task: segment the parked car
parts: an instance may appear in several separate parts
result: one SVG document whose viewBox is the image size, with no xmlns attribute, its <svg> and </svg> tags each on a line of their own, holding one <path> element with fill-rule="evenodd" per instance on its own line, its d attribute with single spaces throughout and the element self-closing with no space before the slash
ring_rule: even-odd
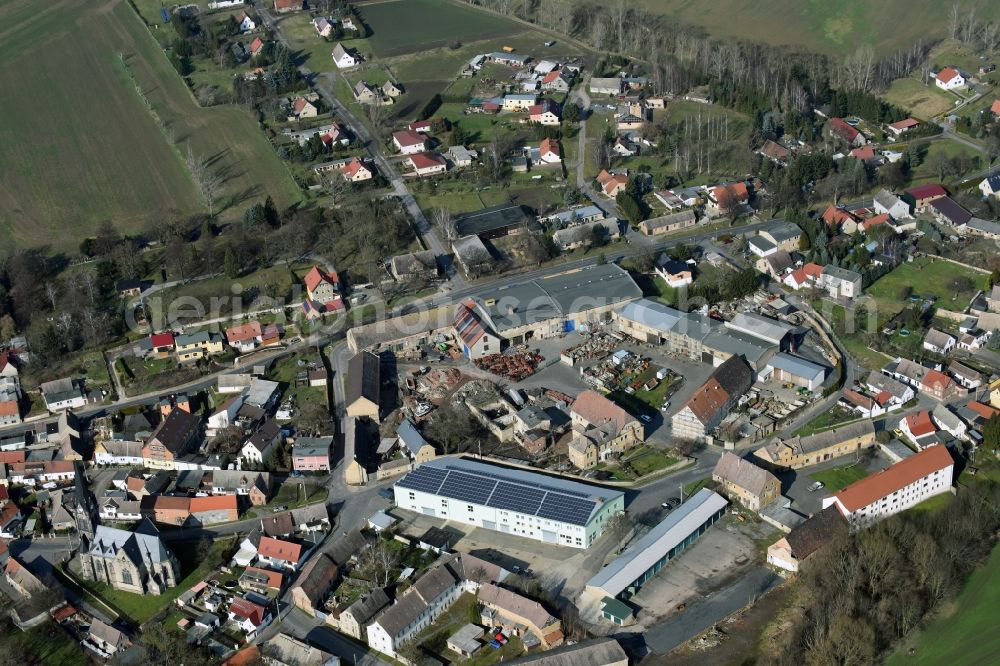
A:
<svg viewBox="0 0 1000 666">
<path fill-rule="evenodd" d="M 812 484 L 808 487 L 809 492 L 815 492 L 825 487 L 825 484 L 819 481 L 817 481 Z"/>
<path fill-rule="evenodd" d="M 651 423 L 652 419 L 648 414 L 643 414 L 639 416 L 641 420 L 646 423 Z"/>
</svg>

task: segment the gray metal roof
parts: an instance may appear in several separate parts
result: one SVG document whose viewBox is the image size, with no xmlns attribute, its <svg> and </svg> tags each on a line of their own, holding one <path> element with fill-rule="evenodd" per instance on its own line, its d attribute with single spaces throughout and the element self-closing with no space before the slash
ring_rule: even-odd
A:
<svg viewBox="0 0 1000 666">
<path fill-rule="evenodd" d="M 753 336 L 774 344 L 780 344 L 784 338 L 794 331 L 795 327 L 786 323 L 755 313 L 742 312 L 735 315 L 731 321 L 726 323 L 727 328 L 739 331 Z"/>
<path fill-rule="evenodd" d="M 166 547 L 153 526 L 145 520 L 142 526 L 144 531 L 131 532 L 102 525 L 97 527 L 90 552 L 92 556 L 107 558 L 116 558 L 118 552 L 124 550 L 129 559 L 136 564 L 148 561 L 157 563 L 171 560 L 172 555 Z"/>
<path fill-rule="evenodd" d="M 776 345 L 763 341 L 757 337 L 736 331 L 726 330 L 717 330 L 704 337 L 703 344 L 711 350 L 742 356 L 749 363 L 759 370 L 761 361 L 770 353 L 776 349 Z"/>
<path fill-rule="evenodd" d="M 823 269 L 823 276 L 828 275 L 841 280 L 852 282 L 861 282 L 862 277 L 859 273 L 830 264 L 828 264 Z"/>
<path fill-rule="evenodd" d="M 479 298 L 480 309 L 485 312 L 494 331 L 499 332 L 556 318 L 566 317 L 593 309 L 639 298 L 643 293 L 625 270 L 614 263 L 592 266 L 506 287 Z"/>
<path fill-rule="evenodd" d="M 676 309 L 648 299 L 642 299 L 626 304 L 619 312 L 619 316 L 631 321 L 647 326 L 659 329 L 663 331 L 670 331 L 685 314 Z"/>
<path fill-rule="evenodd" d="M 509 203 L 507 203 L 463 214 L 455 217 L 454 224 L 456 231 L 460 236 L 475 235 L 512 227 L 531 222 L 532 218 L 522 206 Z"/>
<path fill-rule="evenodd" d="M 581 526 L 587 525 L 603 504 L 624 495 L 620 491 L 516 469 L 502 467 L 465 459 L 436 459 L 417 466 L 395 484 L 397 489 L 410 489 L 499 509 L 512 511 Z"/>
<path fill-rule="evenodd" d="M 754 236 L 748 239 L 749 245 L 753 247 L 760 254 L 774 251 L 778 248 L 776 245 L 766 238 L 762 236 Z"/>
<path fill-rule="evenodd" d="M 776 222 L 762 231 L 768 233 L 775 243 L 781 243 L 801 236 L 801 231 L 799 227 L 793 223 L 782 220 Z"/>
<path fill-rule="evenodd" d="M 558 220 L 564 223 L 571 222 L 575 219 L 580 219 L 593 216 L 597 216 L 601 218 L 605 217 L 604 211 L 595 205 L 590 205 L 575 208 L 568 210 L 562 211 L 549 215 L 547 219 L 554 220 Z"/>
<path fill-rule="evenodd" d="M 298 437 L 295 441 L 293 448 L 293 455 L 304 456 L 314 456 L 329 455 L 333 440 L 332 436 L 324 437 Z"/>
<path fill-rule="evenodd" d="M 782 352 L 778 352 L 768 361 L 768 365 L 788 372 L 796 376 L 811 379 L 822 379 L 825 374 L 825 368 L 822 366 L 805 359 Z"/>
<path fill-rule="evenodd" d="M 709 489 L 702 489 L 676 509 L 655 527 L 588 581 L 587 587 L 599 588 L 612 597 L 616 597 L 672 549 L 681 543 L 714 514 L 727 505 L 727 500 Z"/>
<path fill-rule="evenodd" d="M 422 447 L 427 445 L 427 441 L 422 436 L 410 420 L 404 418 L 397 427 L 396 434 L 402 444 L 414 455 L 418 453 Z"/>
</svg>

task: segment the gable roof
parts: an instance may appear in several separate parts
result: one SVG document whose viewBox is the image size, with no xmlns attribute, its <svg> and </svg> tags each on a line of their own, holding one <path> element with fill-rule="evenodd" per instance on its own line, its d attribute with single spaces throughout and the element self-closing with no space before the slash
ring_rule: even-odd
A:
<svg viewBox="0 0 1000 666">
<path fill-rule="evenodd" d="M 774 475 L 749 461 L 745 460 L 729 451 L 724 451 L 713 471 L 713 476 L 717 476 L 737 486 L 745 489 L 755 495 L 761 495 L 770 483 L 777 483 L 778 479 Z"/>
<path fill-rule="evenodd" d="M 424 146 L 426 139 L 422 134 L 417 132 L 408 130 L 402 130 L 393 133 L 393 138 L 396 143 L 403 147 L 418 145 Z"/>
<path fill-rule="evenodd" d="M 936 433 L 936 428 L 932 422 L 929 411 L 921 411 L 914 414 L 906 415 L 905 420 L 908 429 L 913 436 L 918 438 Z"/>
<path fill-rule="evenodd" d="M 232 327 L 226 330 L 226 338 L 230 344 L 243 342 L 254 339 L 262 336 L 261 324 L 257 321 L 252 321 L 241 325 Z"/>
<path fill-rule="evenodd" d="M 339 567 L 327 554 L 323 553 L 315 557 L 303 570 L 297 582 L 296 586 L 308 599 L 311 604 L 315 606 L 320 603 L 339 574 Z M 263 536 L 262 541 L 267 538 Z"/>
<path fill-rule="evenodd" d="M 480 602 L 491 605 L 517 616 L 524 618 L 540 629 L 552 624 L 555 620 L 549 612 L 539 603 L 508 590 L 499 587 L 491 583 L 482 584 L 477 594 Z"/>
<path fill-rule="evenodd" d="M 381 387 L 380 368 L 380 360 L 378 356 L 368 351 L 363 351 L 352 358 L 349 363 L 347 389 L 347 403 L 351 404 L 359 399 L 364 398 L 377 405 L 380 404 L 380 391 Z"/>
<path fill-rule="evenodd" d="M 330 273 L 320 270 L 317 266 L 313 266 L 303 279 L 304 284 L 310 292 L 315 290 L 320 284 L 325 282 L 336 288 L 339 283 L 339 277 L 335 272 Z M 356 157 L 352 162 L 361 162 Z"/>
<path fill-rule="evenodd" d="M 258 627 L 263 623 L 265 608 L 240 596 L 234 599 L 229 608 L 229 612 L 239 617 L 249 620 L 253 626 Z"/>
<path fill-rule="evenodd" d="M 942 185 L 934 183 L 929 183 L 909 188 L 906 192 L 916 200 L 920 200 L 932 197 L 946 196 L 947 192 Z"/>
<path fill-rule="evenodd" d="M 937 72 L 936 78 L 943 83 L 948 83 L 960 75 L 959 71 L 951 67 L 946 67 Z"/>
<path fill-rule="evenodd" d="M 956 226 L 960 226 L 965 224 L 972 219 L 973 215 L 959 204 L 949 197 L 945 196 L 931 201 L 930 205 L 950 222 Z"/>
<path fill-rule="evenodd" d="M 355 157 L 349 162 L 341 168 L 341 172 L 345 175 L 352 178 L 358 174 L 361 170 L 370 171 L 364 163 L 359 158 Z"/>
<path fill-rule="evenodd" d="M 847 123 L 843 118 L 834 118 L 830 119 L 829 124 L 832 130 L 849 143 L 853 143 L 860 133 L 856 128 Z"/>
<path fill-rule="evenodd" d="M 945 445 L 935 444 L 883 470 L 850 485 L 834 495 L 848 511 L 856 511 L 936 471 L 955 464 Z"/>
<path fill-rule="evenodd" d="M 560 149 L 557 141 L 550 138 L 544 138 L 540 144 L 540 153 L 544 156 L 545 154 L 550 152 L 555 154 L 556 156 L 560 156 Z"/>
<path fill-rule="evenodd" d="M 590 424 L 599 425 L 610 422 L 614 423 L 619 432 L 636 419 L 616 404 L 594 391 L 587 390 L 580 393 L 572 405 L 571 414 L 578 415 Z"/>
<path fill-rule="evenodd" d="M 431 152 L 423 152 L 409 155 L 408 158 L 415 169 L 423 169 L 446 165 L 446 160 L 439 154 Z"/>
<path fill-rule="evenodd" d="M 906 118 L 906 119 L 890 124 L 890 127 L 897 130 L 902 130 L 911 128 L 915 126 L 919 125 L 919 121 L 913 118 Z"/>
<path fill-rule="evenodd" d="M 834 205 L 830 205 L 821 216 L 821 219 L 829 225 L 834 226 L 839 225 L 848 220 L 856 220 L 857 218 L 850 212 L 843 208 Z"/>
<path fill-rule="evenodd" d="M 801 561 L 823 546 L 840 533 L 846 533 L 847 525 L 839 511 L 832 505 L 815 514 L 791 530 L 785 538 L 789 544 L 793 557 Z"/>
<path fill-rule="evenodd" d="M 302 545 L 296 544 L 266 536 L 261 536 L 258 548 L 258 555 L 272 559 L 276 559 L 292 563 L 298 563 L 301 557 Z"/>
</svg>

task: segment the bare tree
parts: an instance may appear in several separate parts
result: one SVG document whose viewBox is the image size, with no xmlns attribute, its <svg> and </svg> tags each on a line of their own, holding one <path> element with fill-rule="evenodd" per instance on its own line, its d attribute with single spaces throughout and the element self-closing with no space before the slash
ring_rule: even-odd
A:
<svg viewBox="0 0 1000 666">
<path fill-rule="evenodd" d="M 435 208 L 432 212 L 433 223 L 441 232 L 446 241 L 455 241 L 458 237 L 457 226 L 448 208 L 443 206 Z"/>
<path fill-rule="evenodd" d="M 386 541 L 380 539 L 370 545 L 359 554 L 358 561 L 359 570 L 366 576 L 371 578 L 372 582 L 382 587 L 388 585 L 390 577 L 399 562 L 398 553 L 390 547 Z"/>
<path fill-rule="evenodd" d="M 611 144 L 601 136 L 594 145 L 594 149 L 592 152 L 592 158 L 596 167 L 601 171 L 610 167 L 613 154 Z"/>
<path fill-rule="evenodd" d="M 214 214 L 214 204 L 223 183 L 223 179 L 218 171 L 211 171 L 208 162 L 197 157 L 193 151 L 190 144 L 188 144 L 185 159 L 186 164 L 211 216 Z"/>
<path fill-rule="evenodd" d="M 53 280 L 47 280 L 44 284 L 44 289 L 47 297 L 51 305 L 52 311 L 57 309 L 59 289 L 58 288 Z"/>
</svg>

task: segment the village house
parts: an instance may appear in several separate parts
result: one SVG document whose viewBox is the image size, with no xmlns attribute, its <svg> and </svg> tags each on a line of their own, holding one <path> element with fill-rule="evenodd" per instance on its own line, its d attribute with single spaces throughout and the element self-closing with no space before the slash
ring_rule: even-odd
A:
<svg viewBox="0 0 1000 666">
<path fill-rule="evenodd" d="M 251 43 L 249 50 L 251 57 L 256 57 L 260 55 L 263 51 L 265 46 L 265 42 L 261 38 L 257 37 Z"/>
<path fill-rule="evenodd" d="M 460 168 L 472 166 L 474 160 L 478 160 L 478 152 L 459 145 L 455 145 L 450 147 L 444 154 L 446 158 L 450 161 L 453 167 Z"/>
<path fill-rule="evenodd" d="M 538 104 L 533 105 L 528 109 L 530 122 L 537 123 L 544 126 L 558 126 L 561 122 L 560 110 L 557 104 L 553 100 L 545 99 Z"/>
<path fill-rule="evenodd" d="M 841 118 L 831 118 L 828 123 L 828 127 L 833 134 L 841 139 L 851 147 L 859 147 L 867 144 L 867 139 L 861 132 Z"/>
<path fill-rule="evenodd" d="M 918 126 L 920 122 L 913 118 L 906 118 L 906 119 L 889 124 L 887 127 L 890 133 L 894 136 L 898 138 L 904 133 Z"/>
<path fill-rule="evenodd" d="M 624 191 L 628 183 L 628 173 L 611 173 L 606 170 L 602 170 L 596 178 L 601 190 L 606 197 L 615 198 L 620 192 Z"/>
<path fill-rule="evenodd" d="M 228 328 L 225 333 L 226 338 L 228 345 L 241 353 L 246 353 L 254 350 L 261 344 L 263 340 L 261 324 L 257 321 L 253 321 L 243 324 Z"/>
<path fill-rule="evenodd" d="M 697 225 L 697 216 L 694 210 L 688 209 L 666 215 L 645 220 L 639 223 L 639 229 L 643 234 L 652 235 L 675 231 Z"/>
<path fill-rule="evenodd" d="M 333 442 L 333 436 L 326 437 L 299 437 L 295 440 L 291 454 L 293 469 L 298 472 L 330 472 L 330 453 Z"/>
<path fill-rule="evenodd" d="M 384 84 L 381 87 L 381 91 L 385 99 L 392 100 L 402 95 L 405 92 L 399 84 L 390 80 L 386 80 Z"/>
<path fill-rule="evenodd" d="M 531 93 L 525 93 L 523 94 L 508 94 L 503 97 L 502 106 L 502 110 L 512 112 L 525 112 L 530 110 L 537 103 L 538 95 Z"/>
<path fill-rule="evenodd" d="M 818 287 L 827 291 L 831 298 L 841 298 L 850 299 L 861 295 L 862 289 L 862 277 L 859 273 L 830 264 L 825 267 L 817 282 Z"/>
<path fill-rule="evenodd" d="M 545 74 L 541 80 L 540 85 L 542 90 L 554 92 L 568 92 L 572 82 L 572 76 L 568 76 L 564 70 L 554 70 Z"/>
<path fill-rule="evenodd" d="M 991 196 L 996 197 L 1000 197 L 1000 172 L 999 172 L 986 176 L 979 184 L 979 189 L 983 197 L 987 197 Z"/>
<path fill-rule="evenodd" d="M 325 39 L 332 35 L 336 26 L 336 20 L 326 17 L 319 17 L 312 19 L 311 23 L 319 36 Z"/>
<path fill-rule="evenodd" d="M 338 42 L 335 46 L 332 52 L 332 57 L 334 62 L 338 69 L 346 69 L 351 68 L 357 65 L 361 62 L 361 58 L 355 52 L 350 52 L 344 47 L 342 43 Z"/>
<path fill-rule="evenodd" d="M 295 571 L 300 567 L 302 560 L 302 545 L 261 535 L 257 549 L 257 555 L 258 561 L 277 570 L 284 570 Z"/>
<path fill-rule="evenodd" d="M 892 218 L 897 220 L 911 217 L 911 212 L 910 205 L 905 201 L 888 190 L 883 189 L 876 194 L 873 200 L 873 208 L 876 214 L 887 214 Z"/>
<path fill-rule="evenodd" d="M 304 9 L 304 0 L 274 0 L 274 9 L 276 13 L 286 13 L 294 11 L 300 11 Z"/>
<path fill-rule="evenodd" d="M 394 278 L 399 281 L 424 280 L 434 280 L 437 276 L 438 268 L 436 254 L 431 250 L 422 250 L 394 256 L 390 261 L 390 269 Z"/>
<path fill-rule="evenodd" d="M 269 419 L 247 439 L 240 451 L 240 457 L 248 463 L 260 465 L 267 459 L 274 446 L 284 440 L 280 428 L 274 419 Z"/>
<path fill-rule="evenodd" d="M 939 223 L 948 224 L 957 227 L 965 226 L 974 217 L 971 213 L 955 201 L 949 197 L 945 196 L 931 201 L 927 209 Z"/>
<path fill-rule="evenodd" d="M 338 273 L 325 271 L 314 265 L 303 279 L 307 297 L 303 304 L 307 314 L 319 315 L 346 309 L 341 294 L 341 285 Z"/>
<path fill-rule="evenodd" d="M 407 160 L 412 171 L 417 175 L 422 177 L 442 174 L 446 172 L 447 168 L 447 162 L 444 157 L 436 153 L 430 152 L 418 152 L 420 153 L 409 154 Z"/>
<path fill-rule="evenodd" d="M 539 158 L 542 163 L 548 165 L 560 165 L 562 161 L 558 141 L 554 139 L 547 138 L 542 140 L 539 146 Z"/>
<path fill-rule="evenodd" d="M 644 441 L 645 435 L 643 426 L 639 420 L 606 398 L 595 392 L 590 390 L 579 393 L 570 411 L 572 423 L 573 437 L 569 446 L 569 461 L 579 469 L 587 469 L 622 453 L 636 444 Z"/>
<path fill-rule="evenodd" d="M 366 80 L 362 79 L 356 83 L 352 89 L 352 93 L 355 99 L 359 104 L 366 105 L 375 104 L 380 102 L 381 98 L 377 91 L 367 84 Z"/>
<path fill-rule="evenodd" d="M 564 642 L 560 621 L 549 613 L 540 603 L 526 598 L 514 592 L 489 583 L 480 586 L 477 596 L 480 606 L 480 621 L 487 626 L 501 626 L 509 633 L 519 633 L 524 630 L 538 638 L 545 649 L 555 648 Z"/>
<path fill-rule="evenodd" d="M 923 212 L 931 202 L 947 196 L 947 192 L 943 186 L 939 184 L 931 183 L 917 186 L 907 189 L 905 194 L 909 195 L 914 201 L 914 210 L 918 212 Z"/>
<path fill-rule="evenodd" d="M 617 220 L 607 219 L 582 224 L 558 230 L 553 233 L 552 239 L 559 248 L 566 251 L 593 245 L 598 237 L 603 242 L 620 238 L 620 232 Z"/>
<path fill-rule="evenodd" d="M 179 458 L 188 452 L 191 446 L 199 436 L 201 423 L 200 418 L 180 409 L 174 409 L 165 417 L 142 448 L 142 457 L 147 467 L 162 469 L 172 469 Z"/>
<path fill-rule="evenodd" d="M 722 494 L 737 501 L 752 511 L 760 511 L 780 495 L 781 485 L 777 477 L 747 460 L 743 459 L 728 451 L 724 451 L 713 471 L 712 479 L 721 485 Z"/>
<path fill-rule="evenodd" d="M 912 441 L 919 446 L 929 438 L 933 438 L 937 430 L 932 420 L 928 411 L 926 410 L 907 415 L 899 421 L 898 425 L 900 430 Z"/>
<path fill-rule="evenodd" d="M 945 67 L 935 74 L 935 85 L 939 88 L 947 91 L 965 88 L 967 85 L 966 79 L 960 71 L 952 67 Z"/>
<path fill-rule="evenodd" d="M 337 626 L 340 631 L 359 640 L 364 637 L 366 627 L 377 614 L 389 605 L 389 599 L 384 590 L 377 587 L 362 596 L 343 611 L 337 620 Z"/>
<path fill-rule="evenodd" d="M 224 350 L 223 338 L 219 334 L 206 331 L 198 331 L 193 333 L 177 335 L 174 339 L 176 357 L 180 363 L 192 363 L 211 355 L 221 354 Z"/>
<path fill-rule="evenodd" d="M 924 376 L 919 385 L 920 392 L 937 400 L 944 401 L 959 397 L 965 394 L 965 389 L 955 382 L 949 377 L 941 372 L 936 370 L 929 370 Z"/>
<path fill-rule="evenodd" d="M 42 383 L 40 389 L 48 411 L 53 412 L 62 410 L 79 408 L 86 404 L 86 399 L 80 382 L 71 378 L 64 378 Z"/>
<path fill-rule="evenodd" d="M 930 328 L 925 337 L 922 345 L 923 349 L 939 354 L 944 355 L 950 352 L 956 346 L 956 339 L 952 336 L 936 328 Z"/>
<path fill-rule="evenodd" d="M 271 614 L 265 607 L 241 597 L 237 597 L 230 605 L 228 613 L 228 618 L 245 633 L 248 639 L 253 637 L 271 621 Z"/>
<path fill-rule="evenodd" d="M 409 155 L 423 152 L 427 150 L 427 139 L 423 134 L 408 130 L 394 132 L 392 136 L 393 143 L 397 151 L 405 155 Z"/>
<path fill-rule="evenodd" d="M 869 420 L 864 420 L 806 436 L 796 436 L 783 440 L 779 438 L 756 450 L 753 454 L 769 467 L 776 469 L 797 469 L 852 454 L 859 454 L 862 450 L 870 448 L 875 445 L 875 432 L 873 423 Z"/>
<path fill-rule="evenodd" d="M 761 155 L 769 159 L 773 162 L 780 165 L 784 165 L 790 156 L 790 151 L 783 146 L 768 138 L 757 152 Z"/>
<path fill-rule="evenodd" d="M 340 173 L 346 181 L 353 183 L 367 181 L 373 178 L 373 170 L 358 157 L 354 157 L 340 169 Z"/>
</svg>

